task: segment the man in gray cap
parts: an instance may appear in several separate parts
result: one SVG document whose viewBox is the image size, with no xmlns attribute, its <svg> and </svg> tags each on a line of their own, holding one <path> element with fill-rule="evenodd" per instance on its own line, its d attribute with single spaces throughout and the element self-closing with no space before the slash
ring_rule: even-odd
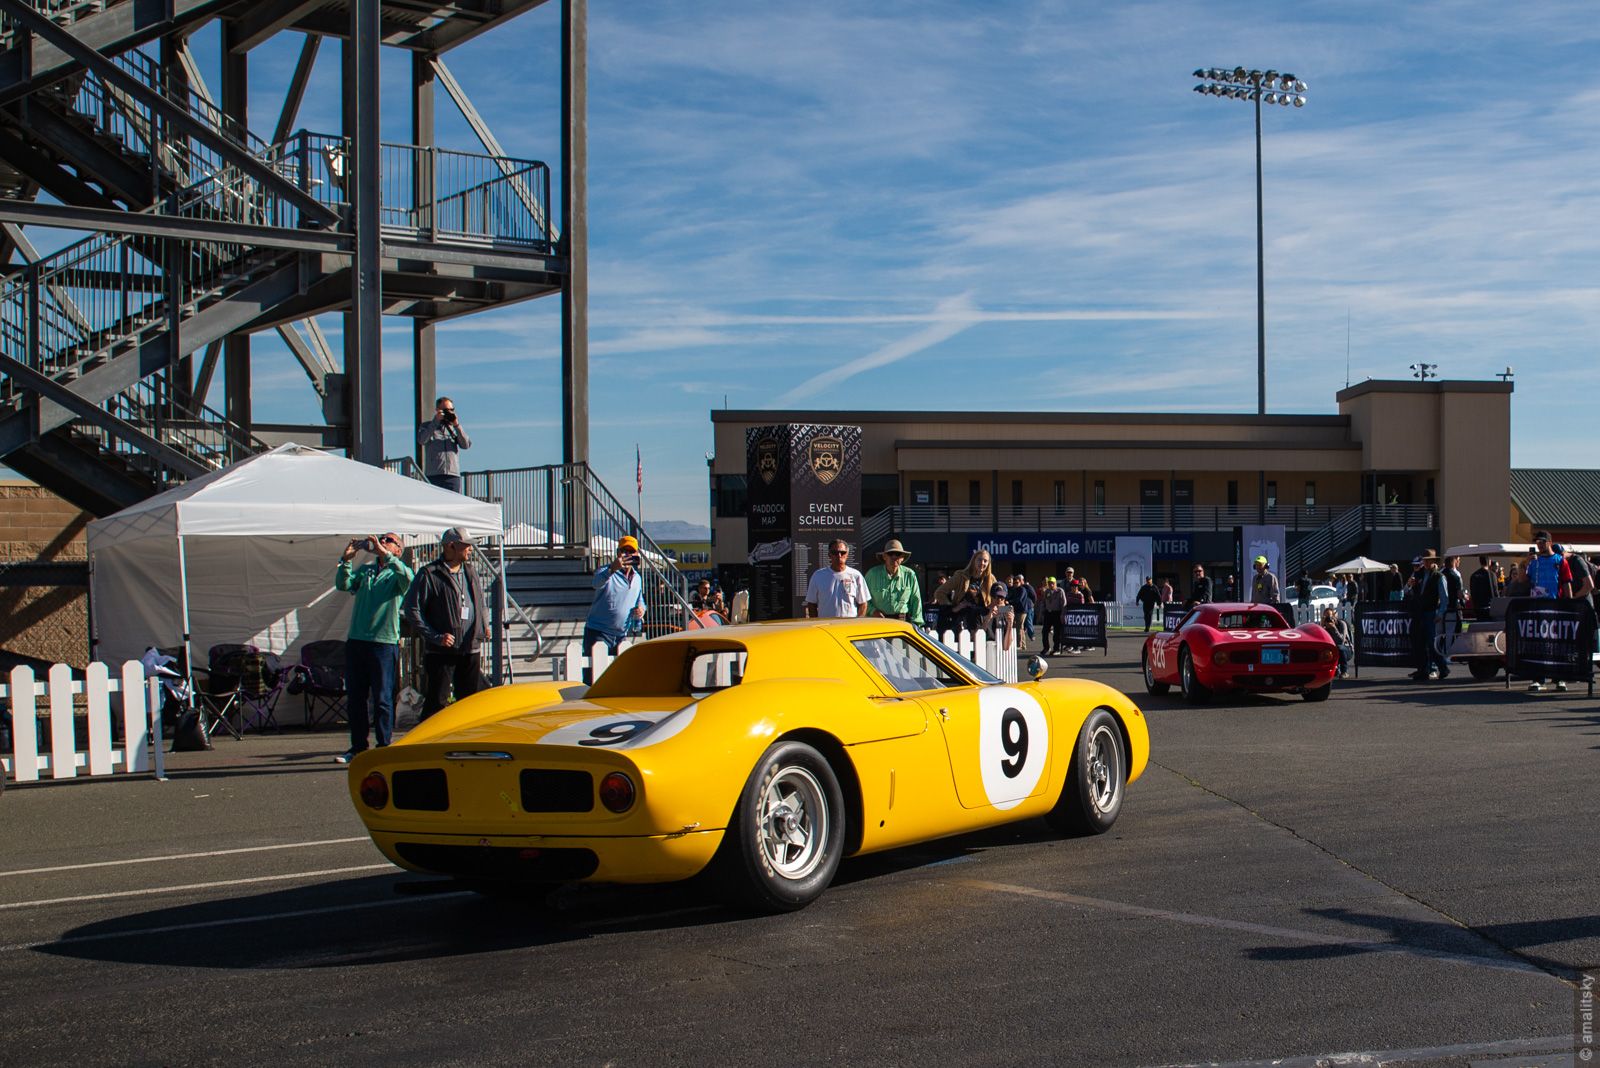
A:
<svg viewBox="0 0 1600 1068">
<path fill-rule="evenodd" d="M 487 638 L 487 624 L 482 587 L 469 562 L 475 545 L 465 528 L 453 527 L 442 533 L 439 558 L 419 569 L 402 605 L 403 618 L 424 637 L 424 703 L 420 718 L 425 720 L 453 699 L 458 701 L 480 690 L 479 643 Z"/>
<path fill-rule="evenodd" d="M 889 539 L 878 556 L 882 562 L 869 570 L 865 576 L 870 598 L 870 615 L 905 620 L 918 627 L 923 623 L 922 603 L 917 575 L 910 567 L 902 566 L 910 555 L 898 539 Z"/>
</svg>

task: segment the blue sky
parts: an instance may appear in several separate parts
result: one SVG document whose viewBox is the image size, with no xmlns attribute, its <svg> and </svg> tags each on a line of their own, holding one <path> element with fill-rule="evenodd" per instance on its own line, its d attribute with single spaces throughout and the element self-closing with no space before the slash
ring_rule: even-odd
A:
<svg viewBox="0 0 1600 1068">
<path fill-rule="evenodd" d="M 1600 23 L 1585 3 L 1246 4 L 1009 2 L 748 4 L 716 0 L 590 1 L 590 132 L 592 447 L 594 465 L 619 496 L 631 496 L 635 443 L 645 455 L 645 518 L 705 521 L 709 410 L 718 406 L 912 409 L 1254 411 L 1256 347 L 1254 145 L 1250 104 L 1194 94 L 1194 68 L 1237 65 L 1291 71 L 1309 84 L 1307 107 L 1264 111 L 1269 412 L 1330 413 L 1347 376 L 1398 378 L 1423 359 L 1448 378 L 1484 378 L 1514 366 L 1513 462 L 1520 466 L 1600 466 L 1591 426 L 1600 388 Z M 559 305 L 549 298 L 441 326 L 438 375 L 476 441 L 465 465 L 476 470 L 559 460 Z M 559 161 L 557 10 L 553 3 L 448 55 L 447 60 L 511 155 Z M 313 419 L 313 396 L 298 365 L 264 338 L 255 370 L 258 419 Z M 392 319 L 385 337 L 385 426 L 390 456 L 410 451 L 409 325 Z M 254 54 L 255 126 L 269 129 L 299 38 L 289 35 Z M 337 52 L 327 48 L 302 125 L 329 131 Z M 385 136 L 407 136 L 403 55 L 386 63 Z M 471 149 L 471 135 L 441 99 L 441 143 Z"/>
</svg>

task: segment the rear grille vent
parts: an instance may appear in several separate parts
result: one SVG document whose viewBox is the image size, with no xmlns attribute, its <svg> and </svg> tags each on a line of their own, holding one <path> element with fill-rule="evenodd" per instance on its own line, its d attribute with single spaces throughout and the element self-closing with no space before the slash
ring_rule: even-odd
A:
<svg viewBox="0 0 1600 1068">
<path fill-rule="evenodd" d="M 592 775 L 584 771 L 545 769 L 525 769 L 520 774 L 521 805 L 525 811 L 532 813 L 565 812 L 588 812 L 594 810 L 595 794 Z"/>
<path fill-rule="evenodd" d="M 446 774 L 443 769 L 397 770 L 393 775 L 393 805 L 399 809 L 430 811 L 448 811 L 449 801 Z"/>
</svg>

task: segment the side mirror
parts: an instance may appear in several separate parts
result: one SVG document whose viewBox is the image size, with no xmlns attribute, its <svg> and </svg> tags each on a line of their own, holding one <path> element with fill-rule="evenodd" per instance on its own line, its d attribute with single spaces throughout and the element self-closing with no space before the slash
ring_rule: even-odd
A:
<svg viewBox="0 0 1600 1068">
<path fill-rule="evenodd" d="M 1042 657 L 1036 655 L 1031 657 L 1026 666 L 1026 673 L 1035 681 L 1042 679 L 1048 671 L 1049 665 Z"/>
</svg>

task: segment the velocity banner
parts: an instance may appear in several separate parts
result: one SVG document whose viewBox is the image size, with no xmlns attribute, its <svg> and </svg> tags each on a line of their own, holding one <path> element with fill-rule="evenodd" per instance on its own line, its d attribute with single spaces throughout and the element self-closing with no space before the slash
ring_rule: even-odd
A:
<svg viewBox="0 0 1600 1068">
<path fill-rule="evenodd" d="M 1355 607 L 1354 626 L 1355 662 L 1357 666 L 1385 666 L 1410 667 L 1415 665 L 1411 634 L 1413 613 L 1409 606 L 1388 602 L 1359 602 Z"/>
<path fill-rule="evenodd" d="M 1508 603 L 1505 634 L 1508 678 L 1545 679 L 1592 683 L 1596 620 L 1588 600 L 1566 600 L 1519 598 Z"/>
<path fill-rule="evenodd" d="M 1059 640 L 1060 645 L 1072 647 L 1099 647 L 1108 652 L 1106 607 L 1102 602 L 1079 605 L 1070 605 L 1065 608 L 1063 614 L 1062 636 Z"/>
</svg>

